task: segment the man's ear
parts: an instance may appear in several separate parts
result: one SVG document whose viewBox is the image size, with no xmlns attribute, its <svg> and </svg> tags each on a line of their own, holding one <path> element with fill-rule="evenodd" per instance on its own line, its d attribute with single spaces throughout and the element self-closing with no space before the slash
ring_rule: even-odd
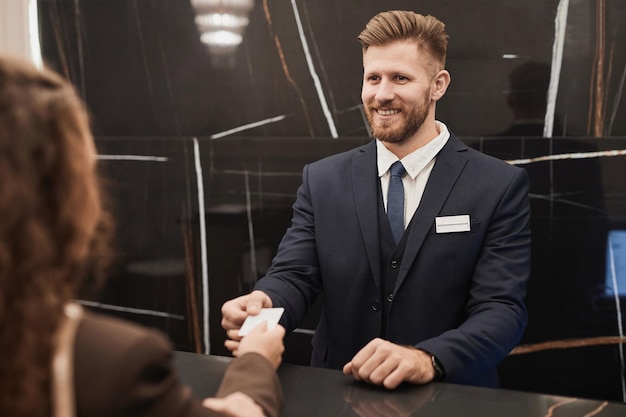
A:
<svg viewBox="0 0 626 417">
<path fill-rule="evenodd" d="M 445 69 L 438 72 L 433 79 L 432 88 L 431 98 L 433 101 L 437 101 L 443 97 L 451 81 L 451 77 L 449 72 Z"/>
</svg>

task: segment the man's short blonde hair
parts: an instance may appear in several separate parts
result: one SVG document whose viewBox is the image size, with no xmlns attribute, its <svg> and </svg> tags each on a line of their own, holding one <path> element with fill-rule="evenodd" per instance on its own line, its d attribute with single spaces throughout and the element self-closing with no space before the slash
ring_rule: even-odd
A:
<svg viewBox="0 0 626 417">
<path fill-rule="evenodd" d="M 445 24 L 433 16 L 429 15 L 425 16 L 409 11 L 394 10 L 377 14 L 367 23 L 365 28 L 357 37 L 363 48 L 364 54 L 370 46 L 381 46 L 398 40 L 415 41 L 419 49 L 426 51 L 429 57 L 428 68 L 433 74 L 445 68 L 448 41 L 449 37 L 445 30 Z"/>
</svg>

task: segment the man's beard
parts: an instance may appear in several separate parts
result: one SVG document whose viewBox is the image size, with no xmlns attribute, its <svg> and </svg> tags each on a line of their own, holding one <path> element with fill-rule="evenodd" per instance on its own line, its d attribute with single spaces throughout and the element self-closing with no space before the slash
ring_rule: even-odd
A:
<svg viewBox="0 0 626 417">
<path fill-rule="evenodd" d="M 396 128 L 392 128 L 390 122 L 385 121 L 379 124 L 374 124 L 374 118 L 375 108 L 380 108 L 391 103 L 382 103 L 381 106 L 371 105 L 366 108 L 366 116 L 371 130 L 374 136 L 381 141 L 389 143 L 400 144 L 412 137 L 421 127 L 426 119 L 429 109 L 429 102 L 424 102 L 410 112 L 406 114 L 406 109 L 403 105 L 400 115 L 406 116 L 401 125 Z M 388 107 L 394 108 L 392 105 Z"/>
</svg>

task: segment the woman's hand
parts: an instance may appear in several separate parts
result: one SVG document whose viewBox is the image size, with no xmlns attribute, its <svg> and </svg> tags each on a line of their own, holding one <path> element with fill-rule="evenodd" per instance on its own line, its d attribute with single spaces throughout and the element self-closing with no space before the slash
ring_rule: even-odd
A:
<svg viewBox="0 0 626 417">
<path fill-rule="evenodd" d="M 284 351 L 284 345 L 283 341 L 285 334 L 285 330 L 281 325 L 277 325 L 272 329 L 268 331 L 266 322 L 262 322 L 254 327 L 251 331 L 238 342 L 231 340 L 226 340 L 227 346 L 232 352 L 235 357 L 240 356 L 246 353 L 253 352 L 260 354 L 268 360 L 276 370 L 282 361 L 282 355 Z M 228 346 L 232 342 L 232 346 Z"/>
<path fill-rule="evenodd" d="M 265 415 L 262 408 L 247 395 L 240 392 L 235 392 L 223 398 L 205 398 L 202 403 L 204 407 L 208 408 L 231 417 L 265 417 Z"/>
</svg>

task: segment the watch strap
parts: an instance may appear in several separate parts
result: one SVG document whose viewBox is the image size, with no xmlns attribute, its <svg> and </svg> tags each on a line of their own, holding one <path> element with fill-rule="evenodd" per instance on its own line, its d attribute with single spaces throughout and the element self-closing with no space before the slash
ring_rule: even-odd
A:
<svg viewBox="0 0 626 417">
<path fill-rule="evenodd" d="M 436 356 L 431 354 L 431 360 L 433 368 L 435 372 L 435 377 L 434 375 L 433 381 L 437 381 L 436 382 L 444 380 L 446 375 L 445 371 L 442 365 L 438 359 L 437 360 Z"/>
</svg>

